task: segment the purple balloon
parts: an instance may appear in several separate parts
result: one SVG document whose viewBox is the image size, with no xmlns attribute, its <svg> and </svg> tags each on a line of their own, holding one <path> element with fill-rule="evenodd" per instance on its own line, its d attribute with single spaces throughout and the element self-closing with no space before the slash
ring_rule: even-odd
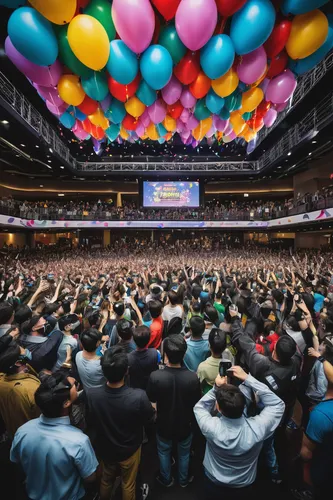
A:
<svg viewBox="0 0 333 500">
<path fill-rule="evenodd" d="M 53 102 L 46 101 L 46 105 L 49 111 L 53 114 L 57 116 L 60 116 L 67 110 L 68 106 L 66 103 L 61 104 L 63 105 L 57 106 L 51 103 Z"/>
<path fill-rule="evenodd" d="M 239 78 L 243 83 L 248 84 L 252 84 L 258 80 L 264 73 L 266 69 L 267 63 L 267 58 L 265 50 L 262 45 L 260 47 L 253 51 L 241 57 L 240 62 L 237 67 L 237 73 Z"/>
<path fill-rule="evenodd" d="M 193 140 L 193 138 L 190 134 L 190 138 L 189 136 L 185 143 L 187 145 L 191 145 Z"/>
<path fill-rule="evenodd" d="M 195 140 L 193 140 L 192 143 L 192 147 L 195 148 L 199 145 L 199 141 Z"/>
<path fill-rule="evenodd" d="M 166 106 L 163 100 L 162 99 L 158 99 L 158 100 L 153 103 L 155 104 L 153 104 L 147 108 L 150 119 L 154 124 L 158 124 L 162 122 L 166 116 L 167 112 Z"/>
<path fill-rule="evenodd" d="M 51 87 L 56 86 L 62 73 L 62 66 L 58 59 L 50 66 L 40 66 L 33 63 L 24 57 L 14 46 L 7 35 L 5 42 L 5 50 L 6 54 L 11 61 L 17 68 L 21 72 L 30 80 L 38 84 L 46 87 L 50 86 Z"/>
<path fill-rule="evenodd" d="M 266 93 L 266 100 L 271 102 L 275 104 L 285 103 L 292 95 L 296 88 L 297 84 L 296 79 L 294 75 L 290 69 L 286 69 L 279 75 L 271 80 L 268 86 Z"/>
<path fill-rule="evenodd" d="M 197 100 L 188 89 L 189 88 L 185 88 L 182 93 L 180 99 L 181 103 L 184 108 L 193 108 L 196 104 Z"/>
<path fill-rule="evenodd" d="M 100 103 L 101 107 L 104 112 L 109 109 L 110 106 L 112 101 L 112 97 L 109 93 Z"/>
<path fill-rule="evenodd" d="M 180 116 L 180 120 L 184 123 L 187 123 L 188 119 L 190 118 L 191 114 L 187 108 L 184 108 Z"/>
<path fill-rule="evenodd" d="M 260 87 L 263 91 L 265 95 L 266 94 L 267 88 L 270 82 L 270 79 L 266 78 L 265 78 L 259 86 L 259 89 Z"/>
<path fill-rule="evenodd" d="M 169 82 L 162 90 L 162 96 L 165 102 L 169 105 L 176 103 L 179 99 L 181 95 L 182 91 L 182 85 L 176 77 L 172 76 L 171 80 Z"/>
<path fill-rule="evenodd" d="M 284 111 L 287 107 L 289 104 L 289 100 L 285 102 L 280 104 L 274 104 L 274 106 L 273 104 L 274 110 L 275 108 L 278 113 Z"/>
<path fill-rule="evenodd" d="M 186 130 L 181 134 L 182 138 L 184 138 L 186 140 L 191 136 L 191 132 L 190 130 Z"/>
<path fill-rule="evenodd" d="M 224 135 L 227 136 L 229 136 L 233 131 L 232 125 L 230 124 L 228 124 L 224 131 Z"/>
<path fill-rule="evenodd" d="M 270 128 L 273 125 L 277 118 L 277 113 L 276 109 L 272 108 L 270 108 L 266 113 L 263 119 L 263 121 L 266 127 Z"/>
<path fill-rule="evenodd" d="M 64 102 L 60 97 L 58 93 L 58 89 L 57 88 L 41 86 L 34 83 L 33 85 L 36 89 L 40 96 L 44 98 L 51 103 L 56 106 L 60 106 L 65 103 Z"/>
<path fill-rule="evenodd" d="M 213 34 L 217 23 L 218 14 L 215 0 L 182 0 L 177 10 L 175 19 L 177 32 L 181 40 L 187 48 L 193 51 L 199 50 L 209 41 Z"/>
<path fill-rule="evenodd" d="M 212 126 L 208 132 L 207 131 L 206 137 L 210 139 L 216 132 L 216 129 L 214 125 L 212 125 Z"/>
<path fill-rule="evenodd" d="M 229 120 L 224 120 L 219 117 L 220 116 L 214 115 L 213 116 L 213 123 L 217 131 L 218 130 L 220 132 L 225 132 L 229 124 Z"/>
<path fill-rule="evenodd" d="M 176 128 L 178 133 L 181 134 L 186 128 L 185 123 L 184 125 L 184 121 L 183 123 L 180 118 L 178 120 L 177 118 L 176 125 L 177 123 L 177 128 Z"/>
<path fill-rule="evenodd" d="M 186 125 L 188 129 L 193 130 L 198 126 L 200 122 L 199 121 L 194 115 L 191 115 L 188 120 Z"/>
<path fill-rule="evenodd" d="M 138 124 L 136 128 L 136 133 L 138 137 L 139 135 L 139 137 L 144 135 L 145 131 L 145 126 L 143 124 L 141 120 L 140 121 L 139 119 Z"/>
<path fill-rule="evenodd" d="M 237 136 L 235 132 L 233 131 L 227 136 L 232 140 L 236 139 Z"/>
<path fill-rule="evenodd" d="M 151 121 L 148 111 L 148 109 L 147 107 L 142 115 L 141 114 L 140 120 L 144 127 L 148 127 Z"/>
</svg>

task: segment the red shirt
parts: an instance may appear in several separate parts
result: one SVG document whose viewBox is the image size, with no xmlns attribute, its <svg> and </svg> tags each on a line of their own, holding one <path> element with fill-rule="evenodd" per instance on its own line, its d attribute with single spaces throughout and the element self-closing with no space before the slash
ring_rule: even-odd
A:
<svg viewBox="0 0 333 500">
<path fill-rule="evenodd" d="M 280 337 L 277 333 L 273 333 L 268 336 L 262 338 L 262 342 L 258 341 L 257 341 L 256 345 L 256 349 L 260 354 L 267 355 L 268 353 L 267 351 L 269 350 L 269 354 L 273 352 L 275 346 Z M 267 350 L 266 351 L 265 346 L 267 346 Z"/>
<path fill-rule="evenodd" d="M 151 335 L 150 340 L 147 347 L 159 349 L 162 341 L 162 336 L 164 324 L 162 317 L 162 316 L 159 317 L 153 320 L 152 324 L 150 326 L 150 331 Z"/>
</svg>

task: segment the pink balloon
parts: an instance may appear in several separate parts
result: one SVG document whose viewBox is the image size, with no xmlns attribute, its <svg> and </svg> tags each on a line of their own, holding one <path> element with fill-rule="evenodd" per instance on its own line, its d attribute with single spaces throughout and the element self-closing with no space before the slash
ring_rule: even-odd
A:
<svg viewBox="0 0 333 500">
<path fill-rule="evenodd" d="M 239 78 L 243 83 L 248 84 L 252 84 L 258 80 L 264 73 L 266 69 L 267 63 L 267 58 L 265 50 L 262 45 L 260 47 L 253 51 L 241 57 L 240 62 L 237 67 L 237 73 Z"/>
<path fill-rule="evenodd" d="M 220 116 L 214 115 L 213 118 L 213 123 L 217 131 L 218 130 L 220 132 L 225 132 L 229 124 L 229 120 L 224 120 L 219 117 Z"/>
<path fill-rule="evenodd" d="M 276 108 L 277 112 L 281 112 L 285 110 L 289 104 L 289 100 L 285 102 L 280 104 L 274 104 L 273 106 L 275 110 Z"/>
<path fill-rule="evenodd" d="M 51 103 L 56 106 L 60 106 L 65 103 L 64 102 L 60 97 L 58 93 L 58 88 L 40 86 L 40 85 L 33 84 L 34 88 L 35 87 L 39 94 L 41 96 Z"/>
<path fill-rule="evenodd" d="M 198 126 L 200 122 L 199 121 L 194 115 L 191 115 L 188 120 L 186 124 L 188 129 L 193 130 Z"/>
<path fill-rule="evenodd" d="M 80 140 L 84 140 L 88 138 L 89 136 L 89 135 L 82 127 L 79 121 L 77 120 L 73 128 L 72 127 L 72 131 L 76 137 Z"/>
<path fill-rule="evenodd" d="M 209 40 L 213 35 L 217 22 L 218 15 L 215 0 L 182 0 L 177 10 L 175 19 L 176 21 L 176 29 L 180 38 L 186 47 L 193 51 L 201 49 Z"/>
<path fill-rule="evenodd" d="M 166 106 L 163 100 L 162 99 L 158 99 L 155 103 L 148 107 L 148 112 L 150 119 L 154 124 L 158 124 L 162 122 L 166 116 L 167 112 Z"/>
<path fill-rule="evenodd" d="M 141 114 L 140 120 L 144 127 L 148 127 L 151 121 L 148 111 L 148 109 L 147 107 L 142 115 Z"/>
<path fill-rule="evenodd" d="M 188 88 L 185 88 L 182 93 L 180 98 L 181 104 L 182 104 L 184 108 L 193 108 L 196 104 L 197 100 L 192 94 L 189 90 Z"/>
<path fill-rule="evenodd" d="M 285 103 L 292 95 L 296 88 L 297 84 L 295 77 L 291 70 L 286 69 L 279 75 L 271 80 L 268 86 L 266 93 L 266 100 L 271 102 L 275 104 Z"/>
<path fill-rule="evenodd" d="M 151 43 L 153 37 L 155 26 L 155 15 L 149 0 L 114 0 L 112 6 L 112 18 L 117 32 L 124 43 L 135 53 L 139 54 L 145 51 Z"/>
<path fill-rule="evenodd" d="M 215 129 L 214 124 L 207 133 L 206 136 L 207 138 L 211 138 L 216 132 L 216 127 Z"/>
<path fill-rule="evenodd" d="M 266 78 L 265 78 L 259 86 L 262 90 L 264 93 L 265 94 L 266 94 L 267 88 L 270 82 L 270 79 Z"/>
<path fill-rule="evenodd" d="M 188 138 L 185 143 L 187 145 L 191 145 L 193 140 L 193 137 L 191 136 L 189 137 Z"/>
<path fill-rule="evenodd" d="M 191 115 L 190 111 L 186 108 L 184 108 L 180 116 L 180 120 L 184 123 L 187 123 L 188 120 Z"/>
<path fill-rule="evenodd" d="M 176 124 L 177 122 L 177 127 L 176 129 L 179 134 L 181 134 L 186 128 L 185 124 L 179 119 L 181 118 L 177 119 Z"/>
<path fill-rule="evenodd" d="M 165 102 L 169 105 L 176 103 L 179 99 L 182 93 L 182 85 L 176 77 L 172 76 L 171 80 L 169 82 L 162 90 L 162 96 Z"/>
<path fill-rule="evenodd" d="M 46 87 L 51 86 L 56 86 L 62 73 L 62 66 L 58 59 L 50 66 L 40 66 L 31 62 L 22 55 L 13 45 L 9 37 L 7 37 L 5 41 L 5 51 L 7 56 L 20 72 L 21 72 L 29 79 L 38 84 Z"/>
<path fill-rule="evenodd" d="M 225 136 L 229 136 L 233 131 L 232 125 L 229 123 L 226 128 L 225 127 L 224 134 Z"/>
<path fill-rule="evenodd" d="M 195 148 L 199 145 L 199 141 L 195 140 L 193 140 L 192 143 L 193 148 Z"/>
<path fill-rule="evenodd" d="M 53 114 L 57 116 L 60 116 L 67 110 L 68 106 L 66 103 L 63 104 L 58 107 L 59 106 L 56 106 L 50 102 L 48 101 L 46 101 L 46 105 L 49 111 Z"/>
<path fill-rule="evenodd" d="M 237 136 L 235 132 L 233 131 L 227 136 L 232 140 L 234 140 Z"/>
<path fill-rule="evenodd" d="M 182 133 L 182 138 L 185 138 L 186 141 L 191 135 L 191 131 L 189 130 L 185 131 Z"/>
<path fill-rule="evenodd" d="M 277 118 L 277 110 L 271 107 L 266 113 L 263 119 L 263 121 L 266 127 L 270 127 L 273 125 Z"/>
<path fill-rule="evenodd" d="M 145 131 L 145 127 L 142 122 L 140 119 L 136 128 L 136 133 L 139 137 L 143 135 L 144 135 Z"/>
</svg>

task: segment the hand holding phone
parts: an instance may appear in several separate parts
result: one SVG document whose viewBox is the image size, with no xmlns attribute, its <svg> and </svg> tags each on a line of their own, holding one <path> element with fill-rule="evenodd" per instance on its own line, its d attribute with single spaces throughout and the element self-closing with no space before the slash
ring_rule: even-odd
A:
<svg viewBox="0 0 333 500">
<path fill-rule="evenodd" d="M 232 366 L 232 362 L 229 360 L 221 360 L 219 366 L 219 374 L 221 377 L 225 377 L 228 375 L 227 372 Z"/>
</svg>

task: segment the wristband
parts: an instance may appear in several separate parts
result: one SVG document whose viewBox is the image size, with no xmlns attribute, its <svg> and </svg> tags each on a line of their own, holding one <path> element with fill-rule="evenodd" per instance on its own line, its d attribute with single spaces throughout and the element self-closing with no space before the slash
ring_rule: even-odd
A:
<svg viewBox="0 0 333 500">
<path fill-rule="evenodd" d="M 318 357 L 317 360 L 321 362 L 322 363 L 323 363 L 327 360 L 322 356 Z"/>
</svg>

